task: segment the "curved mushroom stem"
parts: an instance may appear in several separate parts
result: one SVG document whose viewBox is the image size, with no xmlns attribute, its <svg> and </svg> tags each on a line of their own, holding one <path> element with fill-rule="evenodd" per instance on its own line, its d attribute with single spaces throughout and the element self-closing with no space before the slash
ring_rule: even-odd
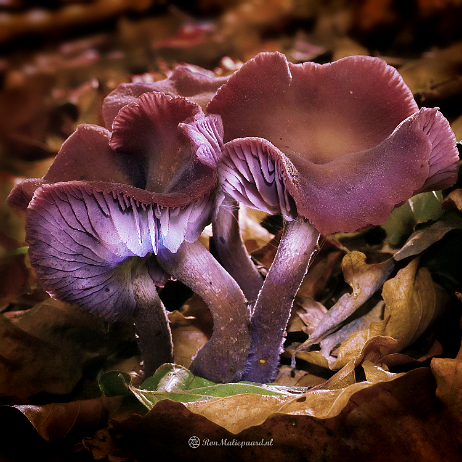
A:
<svg viewBox="0 0 462 462">
<path fill-rule="evenodd" d="M 134 315 L 140 350 L 142 355 L 144 374 L 145 378 L 151 376 L 161 364 L 173 362 L 173 349 L 172 338 L 166 310 L 158 294 L 156 286 L 147 271 L 138 271 L 132 280 L 133 291 L 136 302 L 136 307 Z"/>
<path fill-rule="evenodd" d="M 190 243 L 184 242 L 175 254 L 164 248 L 160 249 L 157 259 L 160 265 L 170 274 L 192 289 L 208 306 L 211 312 L 214 326 L 211 338 L 198 352 L 189 369 L 195 374 L 216 382 L 230 382 L 240 380 L 246 363 L 250 342 L 250 312 L 243 293 L 235 281 L 200 242 Z"/>
<path fill-rule="evenodd" d="M 249 358 L 243 380 L 263 383 L 273 381 L 276 375 L 283 344 L 287 323 L 289 319 L 294 299 L 306 273 L 312 256 L 315 252 L 320 234 L 306 219 L 299 217 L 294 220 L 286 223 L 277 252 L 256 302 L 252 318 L 252 339 Z"/>
<path fill-rule="evenodd" d="M 249 301 L 255 301 L 261 288 L 263 282 L 263 278 L 251 260 L 242 240 L 239 227 L 239 203 L 227 196 L 222 203 L 212 224 L 213 235 L 212 238 L 213 246 L 222 265 L 238 284 Z"/>
</svg>

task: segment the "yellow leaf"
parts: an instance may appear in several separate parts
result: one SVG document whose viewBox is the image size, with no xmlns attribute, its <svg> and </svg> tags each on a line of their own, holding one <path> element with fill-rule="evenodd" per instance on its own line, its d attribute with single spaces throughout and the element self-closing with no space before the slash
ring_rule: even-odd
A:
<svg viewBox="0 0 462 462">
<path fill-rule="evenodd" d="M 397 343 L 392 339 L 384 337 L 373 339 L 365 345 L 356 359 L 351 361 L 327 381 L 308 390 L 302 394 L 293 396 L 268 396 L 244 394 L 236 395 L 204 401 L 189 403 L 182 403 L 191 411 L 201 415 L 234 434 L 238 433 L 250 427 L 260 425 L 272 416 L 283 413 L 292 415 L 311 416 L 321 420 L 334 417 L 341 413 L 354 394 L 375 384 L 391 381 L 403 375 L 388 372 L 376 364 L 385 349 L 387 351 Z M 359 364 L 363 365 L 367 380 L 360 382 L 356 382 L 355 375 L 355 369 Z"/>
<path fill-rule="evenodd" d="M 423 267 L 419 268 L 419 259 L 415 258 L 407 266 L 399 271 L 395 277 L 385 282 L 383 286 L 382 296 L 386 304 L 383 321 L 371 323 L 369 327 L 353 334 L 340 346 L 336 363 L 332 368 L 337 369 L 342 367 L 349 361 L 356 356 L 366 342 L 377 336 L 386 336 L 394 339 L 398 342 L 390 352 L 396 352 L 401 351 L 416 341 L 444 309 L 444 301 L 440 296 L 427 268 Z"/>
<path fill-rule="evenodd" d="M 385 328 L 384 334 L 398 340 L 396 351 L 402 350 L 419 338 L 439 313 L 441 308 L 438 304 L 435 287 L 429 271 L 424 267 L 418 268 L 419 260 L 417 257 L 397 273 L 396 277 L 386 282 L 383 287 L 382 296 L 386 303 L 384 319 L 388 319 Z"/>
</svg>

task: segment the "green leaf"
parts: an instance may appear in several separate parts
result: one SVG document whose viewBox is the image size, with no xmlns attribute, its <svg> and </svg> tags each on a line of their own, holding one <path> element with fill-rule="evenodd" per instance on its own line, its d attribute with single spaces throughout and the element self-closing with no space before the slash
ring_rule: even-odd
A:
<svg viewBox="0 0 462 462">
<path fill-rule="evenodd" d="M 8 251 L 3 254 L 3 258 L 6 258 L 11 256 L 24 255 L 28 253 L 29 247 L 30 246 L 22 246 L 24 247 L 19 247 L 12 250 Z"/>
<path fill-rule="evenodd" d="M 408 200 L 409 204 L 417 224 L 438 220 L 443 212 L 441 205 L 443 200 L 443 197 L 441 191 L 433 191 L 415 195 Z"/>
<path fill-rule="evenodd" d="M 439 219 L 443 212 L 441 205 L 443 199 L 441 192 L 426 192 L 414 196 L 401 206 L 394 209 L 389 218 L 382 226 L 386 231 L 389 244 L 394 247 L 400 246 L 407 237 L 414 231 L 414 227 L 418 224 L 425 223 L 429 221 L 435 221 Z"/>
<path fill-rule="evenodd" d="M 108 371 L 101 375 L 99 382 L 99 386 L 101 390 L 105 396 L 110 397 L 130 394 L 130 390 L 129 386 L 130 382 L 130 375 L 124 372 L 116 371 Z"/>
<path fill-rule="evenodd" d="M 130 375 L 115 371 L 104 373 L 100 379 L 100 388 L 107 396 L 122 395 L 126 394 L 128 390 L 135 395 L 142 404 L 149 409 L 153 408 L 156 403 L 162 400 L 167 399 L 183 403 L 201 401 L 241 394 L 254 394 L 268 396 L 291 396 L 305 392 L 306 387 L 290 387 L 275 385 L 258 384 L 249 382 L 229 383 L 215 383 L 205 379 L 197 377 L 184 367 L 174 364 L 164 364 L 149 378 L 144 381 L 140 388 L 134 387 L 130 382 Z"/>
</svg>

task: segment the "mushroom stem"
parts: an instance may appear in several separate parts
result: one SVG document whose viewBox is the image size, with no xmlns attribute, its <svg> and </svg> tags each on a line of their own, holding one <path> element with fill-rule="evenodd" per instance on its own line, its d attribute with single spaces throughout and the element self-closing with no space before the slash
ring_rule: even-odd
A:
<svg viewBox="0 0 462 462">
<path fill-rule="evenodd" d="M 170 274 L 192 289 L 208 306 L 211 312 L 213 320 L 213 333 L 209 341 L 199 350 L 190 367 L 191 371 L 195 374 L 216 382 L 231 382 L 240 380 L 246 363 L 250 342 L 250 312 L 243 293 L 235 281 L 200 242 L 189 243 L 185 241 L 175 254 L 164 248 L 159 251 L 157 258 L 160 265 Z"/>
<path fill-rule="evenodd" d="M 243 379 L 261 383 L 270 382 L 275 378 L 283 345 L 286 327 L 289 319 L 294 299 L 306 273 L 312 256 L 315 252 L 320 234 L 307 220 L 300 216 L 294 220 L 286 222 L 278 249 L 274 259 L 256 302 L 252 318 L 252 337 L 250 353 Z"/>
<path fill-rule="evenodd" d="M 212 224 L 213 235 L 211 239 L 213 247 L 221 264 L 240 286 L 248 301 L 255 301 L 261 288 L 263 281 L 262 275 L 260 274 L 251 260 L 243 242 L 239 227 L 239 203 L 227 196 L 222 203 Z"/>
<path fill-rule="evenodd" d="M 161 364 L 173 362 L 173 349 L 172 338 L 166 310 L 158 294 L 156 286 L 147 271 L 140 271 L 132 278 L 132 287 L 136 303 L 136 307 L 134 315 L 136 328 L 138 336 L 139 347 L 142 355 L 144 374 L 145 378 L 151 376 Z"/>
</svg>

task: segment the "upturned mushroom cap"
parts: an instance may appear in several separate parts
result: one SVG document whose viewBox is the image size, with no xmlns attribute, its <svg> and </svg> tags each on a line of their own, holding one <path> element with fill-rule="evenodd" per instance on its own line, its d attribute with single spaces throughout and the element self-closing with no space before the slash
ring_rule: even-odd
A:
<svg viewBox="0 0 462 462">
<path fill-rule="evenodd" d="M 220 115 L 223 121 L 225 146 L 219 167 L 221 186 L 226 193 L 250 206 L 272 213 L 282 212 L 286 218 L 292 219 L 298 214 L 308 219 L 321 233 L 348 232 L 384 222 L 393 208 L 418 192 L 447 188 L 456 181 L 458 157 L 455 137 L 447 121 L 437 109 L 424 108 L 419 111 L 411 92 L 396 70 L 380 59 L 360 56 L 348 57 L 329 64 L 320 65 L 315 63 L 290 64 L 281 53 L 261 53 L 241 67 L 218 91 L 207 107 L 208 111 Z"/>
<path fill-rule="evenodd" d="M 185 97 L 190 101 L 197 103 L 204 109 L 216 92 L 219 87 L 229 79 L 229 76 L 217 76 L 211 71 L 193 65 L 185 64 L 183 65 L 177 65 L 167 79 L 154 82 L 142 82 L 122 83 L 105 98 L 103 105 L 103 116 L 105 120 L 106 127 L 111 128 L 113 121 L 120 109 L 126 105 L 137 101 L 137 100 L 143 93 L 155 91 L 164 93 L 173 96 L 178 96 Z"/>
<path fill-rule="evenodd" d="M 28 210 L 27 231 L 31 260 L 46 290 L 54 297 L 74 303 L 111 321 L 125 318 L 131 315 L 135 307 L 131 286 L 131 275 L 139 272 L 142 265 L 157 285 L 163 285 L 169 277 L 160 267 L 153 256 L 163 247 L 175 253 L 184 241 L 194 242 L 211 219 L 217 175 L 214 161 L 203 159 L 213 147 L 203 150 L 200 159 L 195 153 L 197 141 L 193 142 L 184 127 L 185 123 L 202 128 L 209 123 L 199 106 L 182 98 L 175 98 L 159 93 L 148 93 L 141 96 L 138 101 L 123 108 L 114 121 L 114 132 L 93 125 L 83 125 L 65 142 L 50 169 L 42 179 L 28 180 L 16 186 L 8 198 L 9 205 Z M 219 132 L 219 117 L 213 116 L 210 124 Z"/>
</svg>

